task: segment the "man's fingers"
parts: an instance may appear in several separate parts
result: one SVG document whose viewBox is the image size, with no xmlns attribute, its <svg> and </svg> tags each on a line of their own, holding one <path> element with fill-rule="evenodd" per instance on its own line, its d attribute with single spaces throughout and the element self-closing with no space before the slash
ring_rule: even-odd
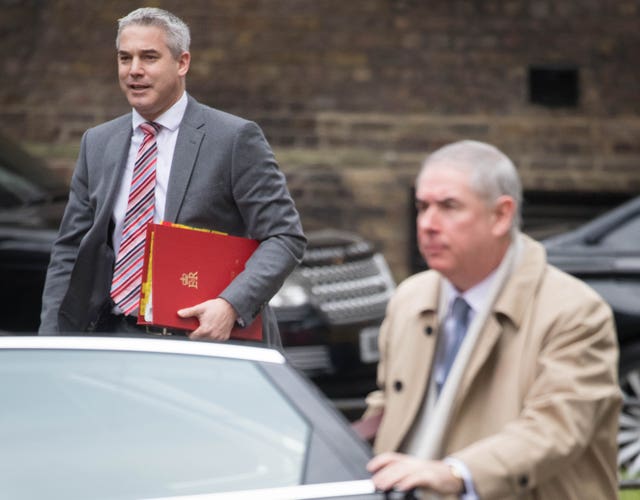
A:
<svg viewBox="0 0 640 500">
<path fill-rule="evenodd" d="M 420 487 L 429 488 L 433 483 L 433 479 L 427 470 L 417 470 L 410 473 L 399 479 L 395 486 L 398 489 L 402 491 L 408 491 L 415 488 Z"/>
<path fill-rule="evenodd" d="M 212 299 L 196 305 L 176 311 L 180 317 L 197 317 L 199 325 L 189 336 L 190 339 L 197 340 L 202 339 L 223 341 L 228 340 L 235 321 L 235 312 L 230 304 L 223 299 Z"/>
<path fill-rule="evenodd" d="M 369 463 L 367 467 L 369 471 L 374 472 L 373 481 L 377 488 L 384 491 L 388 491 L 394 488 L 401 491 L 407 491 L 417 487 L 432 488 L 438 483 L 438 467 L 434 468 L 436 462 L 422 460 L 402 454 L 396 453 L 384 453 L 375 457 Z"/>
<path fill-rule="evenodd" d="M 393 462 L 376 472 L 372 479 L 375 485 L 379 490 L 388 491 L 399 485 L 406 477 L 406 471 L 401 462 Z"/>
<path fill-rule="evenodd" d="M 184 318 L 196 316 L 199 316 L 200 312 L 198 306 L 192 306 L 194 307 L 190 307 L 178 310 L 177 313 L 180 317 Z"/>
<path fill-rule="evenodd" d="M 373 480 L 376 487 L 381 490 L 386 491 L 398 486 L 401 481 L 405 478 L 408 472 L 406 456 L 398 453 L 388 452 L 375 456 L 369 463 L 367 467 L 369 471 L 374 473 Z"/>
<path fill-rule="evenodd" d="M 189 338 L 193 340 L 207 339 L 208 340 L 219 340 L 221 341 L 228 340 L 229 336 L 223 332 L 215 331 L 207 331 L 200 327 L 189 334 Z"/>
<path fill-rule="evenodd" d="M 375 472 L 393 462 L 398 460 L 401 456 L 401 454 L 393 452 L 386 452 L 375 456 L 368 462 L 367 467 L 368 472 Z"/>
</svg>

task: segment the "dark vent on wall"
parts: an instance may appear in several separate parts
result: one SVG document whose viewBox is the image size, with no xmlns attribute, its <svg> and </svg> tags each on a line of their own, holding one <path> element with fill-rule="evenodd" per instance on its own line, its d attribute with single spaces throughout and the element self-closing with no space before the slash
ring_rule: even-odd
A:
<svg viewBox="0 0 640 500">
<path fill-rule="evenodd" d="M 574 108 L 578 106 L 580 93 L 579 85 L 578 70 L 576 67 L 531 66 L 529 69 L 529 99 L 530 103 L 547 107 L 556 108 Z"/>
</svg>

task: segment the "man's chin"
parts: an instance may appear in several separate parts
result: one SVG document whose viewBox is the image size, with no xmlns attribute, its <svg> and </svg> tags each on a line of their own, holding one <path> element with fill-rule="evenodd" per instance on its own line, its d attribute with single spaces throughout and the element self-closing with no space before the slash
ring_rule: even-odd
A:
<svg viewBox="0 0 640 500">
<path fill-rule="evenodd" d="M 127 99 L 130 105 L 136 109 L 141 108 L 148 107 L 151 103 L 151 99 L 148 91 L 135 91 L 129 90 L 126 94 Z"/>
<path fill-rule="evenodd" d="M 449 267 L 446 262 L 442 259 L 436 256 L 424 257 L 427 264 L 428 268 L 439 272 L 444 275 Z"/>
<path fill-rule="evenodd" d="M 155 118 L 154 114 L 153 109 L 146 100 L 134 99 L 128 99 L 130 106 L 134 109 L 143 117 L 148 120 Z"/>
</svg>

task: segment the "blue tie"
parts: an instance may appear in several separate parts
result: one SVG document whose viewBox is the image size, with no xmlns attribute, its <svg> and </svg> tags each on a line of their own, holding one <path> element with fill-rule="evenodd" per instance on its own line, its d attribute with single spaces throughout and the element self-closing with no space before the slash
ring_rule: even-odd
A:
<svg viewBox="0 0 640 500">
<path fill-rule="evenodd" d="M 468 327 L 470 306 L 462 297 L 458 296 L 453 303 L 451 311 L 451 319 L 452 327 L 445 333 L 443 349 L 439 351 L 436 367 L 439 367 L 436 372 L 436 382 L 439 395 L 452 366 L 460 346 L 462 343 Z"/>
</svg>

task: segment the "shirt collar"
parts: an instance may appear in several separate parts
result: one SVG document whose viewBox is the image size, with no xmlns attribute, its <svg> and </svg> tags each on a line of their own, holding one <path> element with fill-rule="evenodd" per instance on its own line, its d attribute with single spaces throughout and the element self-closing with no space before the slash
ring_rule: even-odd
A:
<svg viewBox="0 0 640 500">
<path fill-rule="evenodd" d="M 496 273 L 497 269 L 495 269 L 482 281 L 463 293 L 459 293 L 450 281 L 445 278 L 443 280 L 444 291 L 447 298 L 448 307 L 451 307 L 454 299 L 459 296 L 463 298 L 475 312 L 479 311 L 488 306 L 487 302 L 489 295 L 489 293 L 496 278 Z"/>
<path fill-rule="evenodd" d="M 179 100 L 155 120 L 154 122 L 171 131 L 177 130 L 184 116 L 188 102 L 188 97 L 186 92 L 183 93 Z M 132 127 L 134 131 L 143 123 L 147 121 L 134 108 L 132 111 Z"/>
</svg>

